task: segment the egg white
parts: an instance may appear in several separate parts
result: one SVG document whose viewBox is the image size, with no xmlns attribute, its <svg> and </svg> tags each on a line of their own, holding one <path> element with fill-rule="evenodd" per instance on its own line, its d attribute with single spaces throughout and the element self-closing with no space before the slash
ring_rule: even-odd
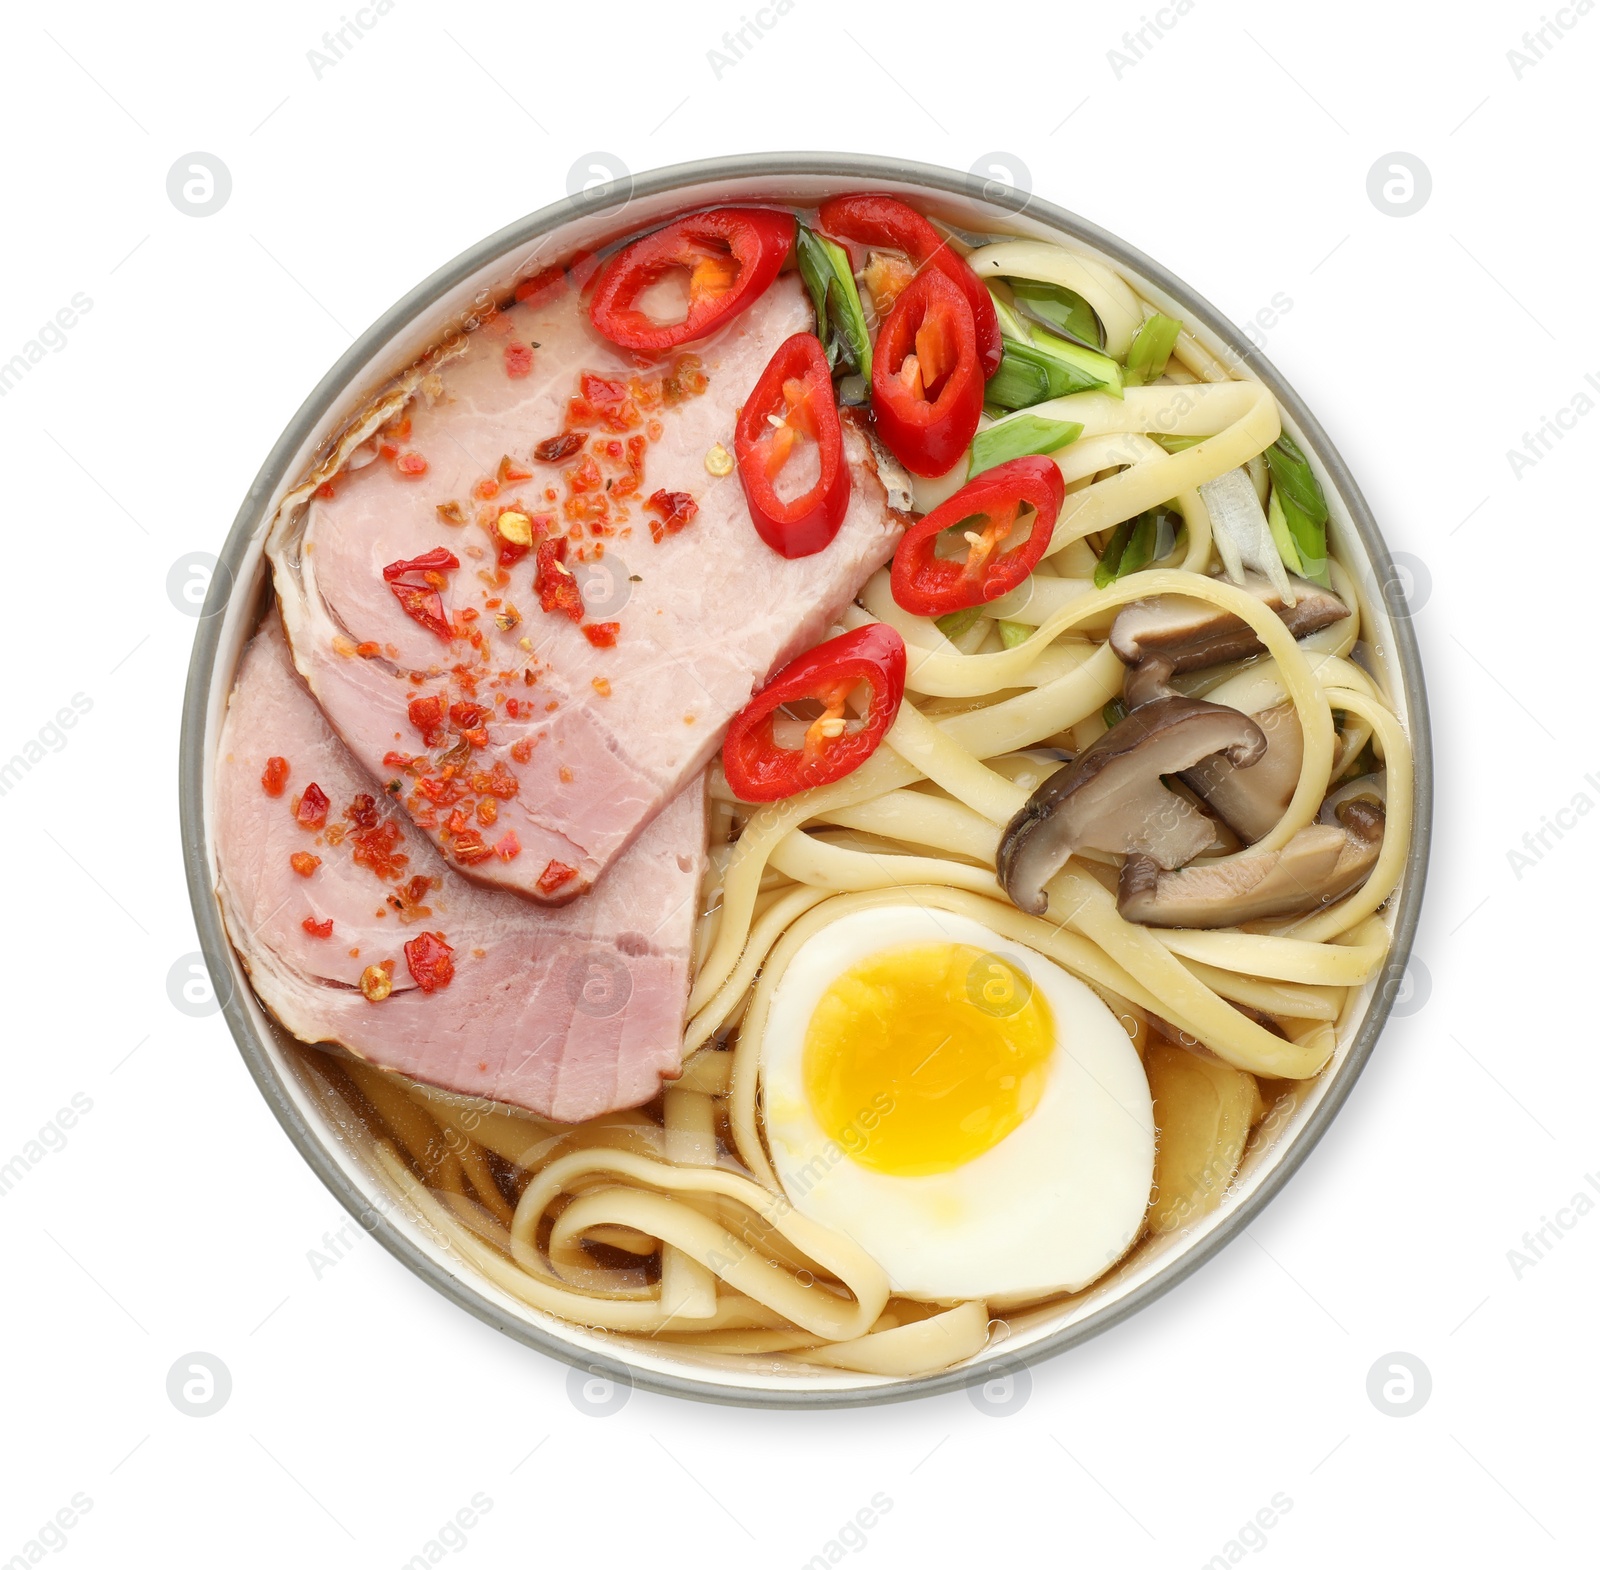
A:
<svg viewBox="0 0 1600 1570">
<path fill-rule="evenodd" d="M 774 1166 L 789 1200 L 805 1215 L 852 1238 L 886 1270 L 895 1293 L 932 1302 L 1078 1289 L 1100 1276 L 1128 1249 L 1142 1226 L 1153 1179 L 1155 1135 L 1151 1097 L 1143 1067 L 1123 1026 L 1092 990 L 1044 956 L 958 914 L 907 905 L 858 911 L 823 928 L 795 954 L 776 989 L 762 1050 L 763 1113 Z M 1056 1039 L 1040 1101 L 1031 1115 L 999 1143 L 953 1171 L 901 1178 L 862 1167 L 821 1127 L 806 1095 L 802 1056 L 808 1024 L 826 989 L 847 969 L 888 948 L 926 942 L 970 944 L 1024 969 L 1054 1015 Z"/>
</svg>

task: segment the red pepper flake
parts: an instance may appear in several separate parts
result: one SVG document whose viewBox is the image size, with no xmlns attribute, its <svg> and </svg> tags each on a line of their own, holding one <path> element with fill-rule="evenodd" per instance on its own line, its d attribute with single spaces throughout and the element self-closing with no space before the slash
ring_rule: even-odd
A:
<svg viewBox="0 0 1600 1570">
<path fill-rule="evenodd" d="M 384 754 L 382 760 L 383 765 L 387 768 L 408 769 L 412 767 L 414 760 L 411 756 L 391 750 Z"/>
<path fill-rule="evenodd" d="M 686 354 L 678 357 L 663 384 L 662 393 L 664 401 L 671 406 L 703 393 L 707 386 L 707 379 L 702 370 L 699 356 Z"/>
<path fill-rule="evenodd" d="M 354 862 L 367 866 L 377 877 L 385 881 L 393 880 L 410 859 L 406 854 L 396 852 L 402 838 L 399 823 L 391 819 L 386 819 L 369 828 L 362 828 L 351 837 Z"/>
<path fill-rule="evenodd" d="M 315 488 L 314 495 L 317 499 L 330 500 L 334 498 L 335 492 L 334 484 L 332 480 L 322 482 Z"/>
<path fill-rule="evenodd" d="M 580 430 L 566 430 L 558 435 L 540 442 L 533 450 L 533 458 L 540 463 L 561 463 L 582 449 L 586 438 Z"/>
<path fill-rule="evenodd" d="M 400 474 L 411 479 L 419 478 L 427 472 L 428 466 L 426 459 L 420 454 L 414 451 L 408 451 L 400 456 L 396 461 L 395 467 Z"/>
<path fill-rule="evenodd" d="M 453 950 L 441 932 L 424 932 L 404 944 L 403 949 L 408 969 L 417 985 L 425 994 L 447 987 L 454 977 Z"/>
<path fill-rule="evenodd" d="M 298 851 L 291 854 L 290 863 L 294 872 L 304 878 L 309 878 L 321 864 L 321 858 L 310 853 L 302 851 Z"/>
<path fill-rule="evenodd" d="M 637 427 L 640 423 L 640 415 L 630 396 L 629 389 L 625 383 L 604 378 L 589 372 L 583 372 L 580 379 L 582 401 L 590 406 L 607 429 L 618 432 Z"/>
<path fill-rule="evenodd" d="M 422 735 L 425 746 L 437 745 L 439 731 L 444 721 L 444 699 L 438 695 L 413 697 L 408 703 L 407 712 L 411 724 Z"/>
<path fill-rule="evenodd" d="M 374 658 L 381 652 L 381 645 L 374 641 L 363 641 L 356 645 L 356 654 L 363 658 Z"/>
<path fill-rule="evenodd" d="M 535 743 L 531 738 L 524 737 L 513 743 L 510 752 L 513 760 L 521 764 L 525 764 L 530 761 Z"/>
<path fill-rule="evenodd" d="M 437 547 L 419 557 L 390 563 L 382 569 L 383 576 L 408 616 L 438 636 L 447 640 L 451 638 L 451 627 L 444 614 L 440 591 L 444 584 L 443 572 L 459 569 L 459 559 L 445 547 Z M 408 575 L 420 575 L 425 579 L 424 585 L 405 581 Z"/>
<path fill-rule="evenodd" d="M 379 445 L 380 456 L 387 460 L 392 461 L 398 456 L 399 450 L 398 446 L 391 442 L 384 442 Z"/>
<path fill-rule="evenodd" d="M 567 541 L 563 538 L 542 540 L 537 549 L 535 586 L 544 612 L 565 614 L 575 622 L 581 621 L 584 611 L 581 595 L 572 574 L 563 565 L 567 552 Z"/>
<path fill-rule="evenodd" d="M 474 772 L 469 778 L 470 788 L 475 792 L 508 801 L 519 793 L 519 782 L 501 761 L 496 761 L 491 770 Z"/>
<path fill-rule="evenodd" d="M 436 506 L 436 512 L 442 521 L 453 527 L 459 527 L 463 525 L 465 520 L 460 504 L 454 500 Z"/>
<path fill-rule="evenodd" d="M 262 788 L 268 796 L 276 798 L 282 795 L 290 772 L 287 760 L 279 755 L 268 758 L 261 780 Z"/>
<path fill-rule="evenodd" d="M 503 455 L 497 470 L 498 481 L 503 485 L 532 479 L 532 472 L 524 468 L 508 455 Z"/>
<path fill-rule="evenodd" d="M 387 565 L 381 571 L 386 582 L 392 583 L 414 573 L 434 573 L 458 569 L 460 565 L 458 558 L 445 547 L 439 546 L 416 558 L 397 561 Z"/>
<path fill-rule="evenodd" d="M 698 512 L 698 505 L 689 493 L 658 490 L 645 503 L 646 510 L 658 515 L 659 521 L 652 519 L 649 526 L 653 542 L 659 543 L 667 536 L 680 532 Z"/>
<path fill-rule="evenodd" d="M 533 364 L 533 352 L 530 346 L 519 341 L 513 341 L 505 345 L 503 353 L 505 369 L 508 377 L 515 379 L 525 378 L 530 374 Z"/>
<path fill-rule="evenodd" d="M 451 806 L 462 798 L 463 791 L 459 782 L 453 779 L 423 779 L 418 782 L 418 788 L 426 798 L 438 807 Z"/>
<path fill-rule="evenodd" d="M 610 648 L 615 646 L 620 628 L 620 623 L 613 621 L 583 625 L 582 630 L 590 643 L 597 648 Z"/>
<path fill-rule="evenodd" d="M 509 831 L 492 847 L 494 854 L 502 860 L 508 862 L 520 854 L 521 850 L 520 842 L 515 831 Z"/>
<path fill-rule="evenodd" d="M 537 881 L 537 887 L 540 893 L 547 895 L 551 894 L 575 877 L 577 873 L 575 868 L 553 859 L 546 864 Z"/>
<path fill-rule="evenodd" d="M 603 485 L 603 479 L 594 458 L 590 455 L 586 455 L 566 472 L 566 480 L 569 490 L 575 494 L 594 492 L 600 490 Z"/>
<path fill-rule="evenodd" d="M 386 423 L 382 428 L 382 434 L 392 436 L 398 441 L 402 442 L 410 439 L 412 432 L 412 420 L 408 411 L 403 413 Z"/>
<path fill-rule="evenodd" d="M 310 936 L 321 939 L 325 939 L 331 937 L 333 930 L 333 918 L 326 918 L 320 922 L 309 916 L 302 921 L 302 928 Z"/>
<path fill-rule="evenodd" d="M 480 833 L 474 830 L 467 830 L 457 834 L 452 849 L 457 860 L 465 865 L 475 865 L 488 859 L 495 854 L 492 848 L 485 844 Z"/>
<path fill-rule="evenodd" d="M 310 830 L 318 830 L 324 827 L 330 803 L 329 798 L 314 781 L 307 786 L 306 790 L 295 805 L 295 816 L 301 827 Z"/>
<path fill-rule="evenodd" d="M 370 794 L 362 793 L 355 796 L 344 815 L 359 828 L 366 829 L 375 826 L 378 820 L 375 801 Z"/>
<path fill-rule="evenodd" d="M 451 721 L 458 729 L 468 730 L 481 726 L 488 715 L 488 710 L 474 703 L 457 702 L 450 705 L 449 714 Z"/>
</svg>

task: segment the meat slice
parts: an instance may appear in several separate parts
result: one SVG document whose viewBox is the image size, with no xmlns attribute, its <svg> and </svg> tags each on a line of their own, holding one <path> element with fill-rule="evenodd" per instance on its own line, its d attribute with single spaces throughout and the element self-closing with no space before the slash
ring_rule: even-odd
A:
<svg viewBox="0 0 1600 1570">
<path fill-rule="evenodd" d="M 736 412 L 780 341 L 813 323 L 801 283 L 790 274 L 718 336 L 647 366 L 598 338 L 571 287 L 509 308 L 471 335 L 462 353 L 425 381 L 401 418 L 351 454 L 354 467 L 278 517 L 268 546 L 295 661 L 334 727 L 380 785 L 399 780 L 397 798 L 465 876 L 559 904 L 594 884 L 654 815 L 706 766 L 729 721 L 773 670 L 822 637 L 868 576 L 889 557 L 900 532 L 871 443 L 852 425 L 845 430 L 853 493 L 842 531 L 824 552 L 785 561 L 755 535 L 736 473 L 714 474 L 732 447 Z M 496 856 L 469 818 L 490 781 L 497 781 L 499 824 L 516 832 L 516 855 Z M 443 549 L 460 566 L 393 568 Z"/>
<path fill-rule="evenodd" d="M 290 1032 L 308 1042 L 336 1041 L 376 1064 L 446 1089 L 505 1102 L 566 1122 L 647 1101 L 678 1070 L 693 926 L 706 849 L 703 780 L 695 779 L 659 814 L 591 895 L 555 910 L 461 879 L 424 835 L 379 792 L 333 732 L 294 671 L 280 625 L 273 615 L 244 654 L 223 727 L 215 778 L 213 822 L 224 920 L 258 995 Z M 362 977 L 384 972 L 393 989 L 378 1003 L 363 995 Z M 286 760 L 289 774 L 279 796 L 262 784 L 274 757 Z M 313 783 L 328 800 L 323 829 L 301 825 L 319 815 Z M 326 937 L 306 929 L 332 921 Z"/>
</svg>

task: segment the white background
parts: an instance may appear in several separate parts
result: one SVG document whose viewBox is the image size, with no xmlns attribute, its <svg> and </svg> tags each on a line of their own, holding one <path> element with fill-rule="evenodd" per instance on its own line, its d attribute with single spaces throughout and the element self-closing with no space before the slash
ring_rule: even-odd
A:
<svg viewBox="0 0 1600 1570">
<path fill-rule="evenodd" d="M 1519 77 L 1507 57 L 1538 6 L 1196 4 L 1118 77 L 1108 60 L 1137 5 L 857 8 L 802 0 L 719 78 L 708 58 L 739 6 L 455 5 L 401 0 L 320 80 L 306 56 L 341 16 L 327 5 L 15 8 L 6 23 L 0 362 L 82 290 L 93 307 L 0 403 L 7 757 L 80 692 L 93 709 L 0 803 L 7 878 L 1 1164 L 79 1093 L 93 1108 L 0 1199 L 0 1563 L 78 1492 L 93 1502 L 53 1552 L 78 1565 L 401 1566 L 477 1493 L 493 1502 L 451 1562 L 802 1566 L 876 1493 L 893 1501 L 860 1549 L 875 1565 L 944 1565 L 1023 1553 L 1039 1564 L 1203 1565 L 1278 1493 L 1293 1505 L 1244 1557 L 1282 1563 L 1577 1564 L 1591 1535 L 1598 1218 L 1578 1217 L 1520 1277 L 1507 1257 L 1596 1171 L 1592 929 L 1599 823 L 1585 815 L 1517 876 L 1507 853 L 1579 793 L 1600 803 L 1594 688 L 1592 415 L 1518 478 L 1505 454 L 1600 372 L 1594 299 L 1593 96 L 1600 18 L 1558 13 L 1572 29 Z M 351 337 L 422 277 L 485 234 L 560 195 L 579 156 L 600 148 L 636 171 L 702 155 L 812 145 L 969 166 L 997 149 L 1044 194 L 1145 248 L 1239 322 L 1286 295 L 1265 347 L 1329 428 L 1410 574 L 1437 730 L 1438 834 L 1412 992 L 1328 1138 L 1247 1237 L 1134 1321 L 1035 1371 L 1028 1402 L 997 1419 L 962 1395 L 878 1410 L 793 1416 L 699 1406 L 641 1394 L 603 1420 L 572 1404 L 565 1368 L 498 1336 L 435 1296 L 365 1237 L 318 1280 L 307 1257 L 346 1217 L 294 1153 L 251 1084 L 220 1017 L 188 1018 L 168 1001 L 169 969 L 197 946 L 181 877 L 175 784 L 180 696 L 195 620 L 168 599 L 168 570 L 188 552 L 215 551 L 273 438 Z M 1396 149 L 1427 164 L 1433 195 L 1415 216 L 1387 216 L 1367 196 L 1368 169 Z M 199 1349 L 231 1370 L 231 1400 L 202 1420 L 168 1401 L 168 1368 Z M 232 171 L 228 205 L 197 219 L 167 199 L 168 168 L 199 149 Z M 1429 1403 L 1399 1419 L 1368 1399 L 1367 1370 L 1398 1349 L 1431 1370 Z"/>
</svg>

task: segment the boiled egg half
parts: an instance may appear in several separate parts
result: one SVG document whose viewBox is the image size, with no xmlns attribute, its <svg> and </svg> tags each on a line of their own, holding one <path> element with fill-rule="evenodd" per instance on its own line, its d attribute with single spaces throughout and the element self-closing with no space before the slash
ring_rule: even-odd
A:
<svg viewBox="0 0 1600 1570">
<path fill-rule="evenodd" d="M 1126 1029 L 1094 991 L 1052 961 L 963 915 L 909 904 L 856 910 L 819 929 L 792 957 L 775 990 L 761 1051 L 762 1113 L 775 1168 L 790 1203 L 820 1224 L 851 1237 L 886 1270 L 896 1294 L 935 1301 L 1015 1296 L 1081 1288 L 1099 1277 L 1127 1251 L 1141 1229 L 1152 1187 L 1155 1133 L 1148 1081 Z"/>
</svg>

